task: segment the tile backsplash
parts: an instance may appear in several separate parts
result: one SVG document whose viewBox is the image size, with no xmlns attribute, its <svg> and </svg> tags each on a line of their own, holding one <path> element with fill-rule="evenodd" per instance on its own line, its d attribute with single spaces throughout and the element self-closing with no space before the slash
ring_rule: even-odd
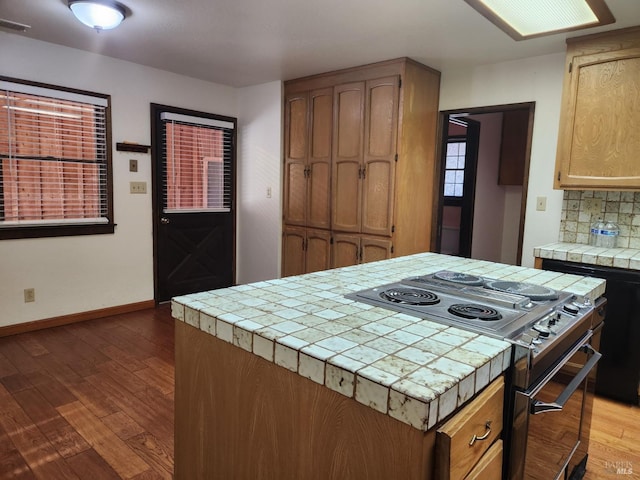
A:
<svg viewBox="0 0 640 480">
<path fill-rule="evenodd" d="M 616 223 L 619 227 L 619 235 L 616 242 L 616 247 L 623 248 L 640 248 L 640 192 L 596 191 L 564 191 L 559 240 L 563 242 L 589 244 L 590 225 L 599 218 Z M 601 211 L 596 213 L 593 209 L 593 199 L 601 199 Z"/>
</svg>

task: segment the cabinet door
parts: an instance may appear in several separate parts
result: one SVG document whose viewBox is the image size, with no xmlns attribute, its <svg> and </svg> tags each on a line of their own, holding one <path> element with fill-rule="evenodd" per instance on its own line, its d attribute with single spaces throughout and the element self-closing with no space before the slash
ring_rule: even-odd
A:
<svg viewBox="0 0 640 480">
<path fill-rule="evenodd" d="M 558 149 L 556 188 L 573 187 L 620 189 L 640 187 L 640 163 L 637 158 L 640 147 L 640 75 L 640 47 L 574 57 L 571 71 L 564 98 Z"/>
<path fill-rule="evenodd" d="M 392 243 L 390 239 L 374 238 L 363 236 L 361 239 L 361 249 L 362 253 L 361 258 L 361 263 L 371 262 L 391 258 L 391 251 Z"/>
<path fill-rule="evenodd" d="M 306 260 L 305 271 L 307 273 L 323 270 L 331 269 L 331 235 L 329 231 L 321 230 L 308 229 L 307 233 L 305 259 Z"/>
<path fill-rule="evenodd" d="M 285 119 L 284 146 L 285 150 L 283 216 L 286 224 L 306 225 L 307 197 L 307 184 L 308 140 L 308 93 L 288 95 L 285 100 Z"/>
<path fill-rule="evenodd" d="M 311 112 L 310 117 L 310 148 L 308 166 L 308 186 L 307 197 L 308 203 L 307 226 L 329 229 L 331 220 L 330 210 L 331 206 L 331 163 L 332 141 L 333 103 L 333 88 L 328 88 L 311 92 L 310 97 Z"/>
<path fill-rule="evenodd" d="M 364 124 L 364 81 L 350 84 L 338 85 L 334 90 L 333 168 L 332 177 L 332 228 L 339 231 L 350 232 L 360 232 L 361 226 L 361 175 L 363 148 L 362 148 Z"/>
<path fill-rule="evenodd" d="M 393 76 L 366 82 L 364 154 L 362 213 L 362 232 L 373 234 L 391 236 L 393 213 L 393 199 L 398 119 L 399 76 Z"/>
<path fill-rule="evenodd" d="M 350 235 L 334 234 L 333 241 L 332 268 L 336 268 L 354 265 L 360 263 L 360 237 L 356 235 Z"/>
<path fill-rule="evenodd" d="M 283 277 L 302 274 L 305 273 L 305 246 L 306 232 L 304 228 L 296 227 L 291 227 L 285 226 L 283 230 L 283 244 L 282 275 Z"/>
</svg>

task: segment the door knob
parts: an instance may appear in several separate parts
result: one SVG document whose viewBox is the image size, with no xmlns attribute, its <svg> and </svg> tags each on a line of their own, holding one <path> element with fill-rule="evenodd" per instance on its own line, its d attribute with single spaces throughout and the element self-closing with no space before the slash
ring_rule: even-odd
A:
<svg viewBox="0 0 640 480">
<path fill-rule="evenodd" d="M 169 219 L 165 217 L 161 217 L 160 219 L 160 223 L 164 225 L 166 225 L 170 223 L 170 221 Z"/>
</svg>

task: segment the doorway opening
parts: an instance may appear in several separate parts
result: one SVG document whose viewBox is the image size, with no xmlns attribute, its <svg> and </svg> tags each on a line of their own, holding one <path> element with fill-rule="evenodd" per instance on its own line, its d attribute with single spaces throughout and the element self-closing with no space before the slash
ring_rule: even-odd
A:
<svg viewBox="0 0 640 480">
<path fill-rule="evenodd" d="M 437 225 L 434 241 L 435 251 L 440 253 L 515 265 L 521 264 L 529 166 L 535 102 L 442 111 L 440 115 L 440 165 Z"/>
</svg>

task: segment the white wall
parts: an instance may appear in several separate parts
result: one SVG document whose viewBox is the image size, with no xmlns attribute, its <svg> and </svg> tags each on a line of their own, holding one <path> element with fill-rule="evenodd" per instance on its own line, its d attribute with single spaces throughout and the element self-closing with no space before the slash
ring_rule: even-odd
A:
<svg viewBox="0 0 640 480">
<path fill-rule="evenodd" d="M 448 110 L 525 102 L 536 102 L 529 177 L 522 259 L 522 265 L 533 266 L 533 247 L 557 241 L 559 233 L 562 199 L 562 191 L 553 190 L 553 181 L 559 121 L 564 63 L 564 53 L 559 53 L 516 61 L 487 65 L 471 69 L 443 71 L 441 81 L 440 110 Z M 536 196 L 547 196 L 547 210 L 543 212 L 535 211 Z"/>
<path fill-rule="evenodd" d="M 238 239 L 237 276 L 238 283 L 246 283 L 279 277 L 280 267 L 281 237 L 281 185 L 282 173 L 281 169 L 282 109 L 282 82 L 277 81 L 262 85 L 247 87 L 239 90 L 239 156 L 243 159 L 238 168 L 238 204 L 237 235 Z M 267 197 L 268 188 L 271 196 Z"/>
<path fill-rule="evenodd" d="M 123 153 L 115 151 L 115 142 L 129 141 L 150 144 L 150 102 L 239 117 L 240 105 L 248 118 L 239 118 L 239 124 L 248 130 L 240 135 L 242 146 L 239 153 L 239 232 L 254 239 L 240 242 L 236 257 L 251 260 L 243 263 L 238 278 L 259 278 L 276 276 L 278 263 L 273 230 L 279 228 L 279 179 L 280 135 L 279 105 L 281 100 L 279 84 L 240 90 L 86 52 L 0 32 L 0 75 L 92 91 L 111 95 L 112 106 L 114 195 L 115 235 L 105 235 L 0 241 L 0 326 L 19 323 L 149 300 L 153 299 L 152 195 L 129 195 L 128 181 L 145 181 L 151 186 L 151 155 Z M 273 196 L 269 205 L 256 214 L 253 203 L 245 205 L 244 200 L 251 200 L 254 184 L 243 177 L 252 174 L 254 161 L 257 170 L 267 172 L 263 181 L 272 184 Z M 245 253 L 244 248 L 252 249 L 263 241 L 269 252 L 257 261 L 255 252 Z M 36 302 L 24 304 L 23 289 L 31 287 L 36 289 Z M 139 172 L 128 172 L 128 158 L 139 159 Z M 255 276 L 250 270 L 254 261 L 259 266 Z"/>
</svg>

